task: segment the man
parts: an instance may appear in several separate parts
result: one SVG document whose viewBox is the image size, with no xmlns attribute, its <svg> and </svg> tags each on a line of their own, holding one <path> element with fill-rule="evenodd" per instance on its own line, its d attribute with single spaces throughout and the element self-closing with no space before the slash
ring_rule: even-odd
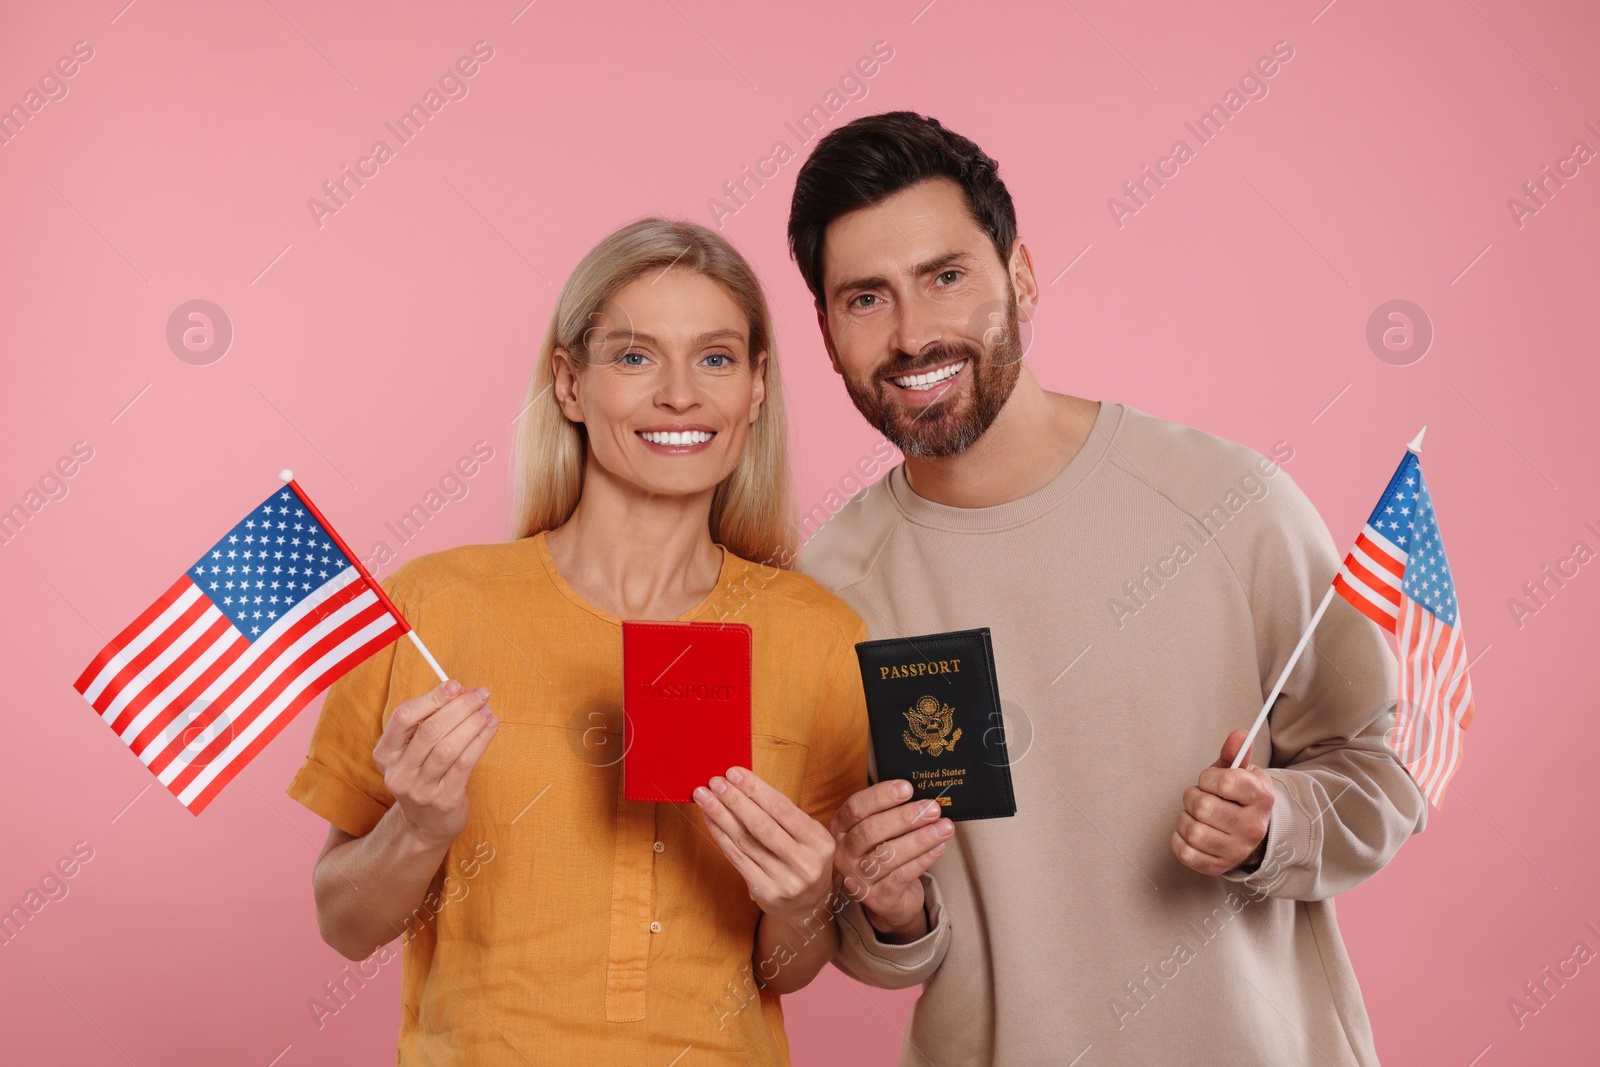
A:
<svg viewBox="0 0 1600 1067">
<path fill-rule="evenodd" d="M 1015 817 L 952 824 L 894 780 L 857 792 L 835 818 L 836 873 L 856 900 L 842 911 L 840 969 L 880 987 L 925 983 L 903 1043 L 902 1065 L 1376 1064 L 1372 1034 L 1330 899 L 1378 871 L 1425 821 L 1425 801 L 1384 740 L 1393 723 L 1394 658 L 1376 626 L 1335 597 L 1242 767 L 1228 767 L 1340 562 L 1317 510 L 1271 457 L 1125 405 L 1045 392 L 1026 364 L 1018 326 L 1036 313 L 1040 285 L 996 164 L 969 140 L 909 111 L 862 117 L 824 137 L 799 173 L 787 232 L 834 367 L 861 414 L 904 452 L 906 461 L 849 503 L 806 545 L 801 567 L 853 604 L 876 639 L 988 626 L 993 636 L 1017 806 Z"/>
</svg>

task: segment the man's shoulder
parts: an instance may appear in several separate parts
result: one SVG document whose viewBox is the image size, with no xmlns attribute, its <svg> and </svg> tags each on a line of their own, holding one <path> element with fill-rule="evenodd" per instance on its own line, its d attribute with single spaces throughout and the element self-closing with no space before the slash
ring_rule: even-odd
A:
<svg viewBox="0 0 1600 1067">
<path fill-rule="evenodd" d="M 836 591 L 861 581 L 870 573 L 880 551 L 902 518 L 890 494 L 888 483 L 894 474 L 896 467 L 876 483 L 864 489 L 848 501 L 811 536 L 799 554 L 799 570 L 830 590 Z"/>
<path fill-rule="evenodd" d="M 1232 493 L 1249 500 L 1264 499 L 1279 485 L 1295 485 L 1281 464 L 1292 461 L 1295 451 L 1287 441 L 1278 440 L 1266 453 L 1208 431 L 1125 407 L 1122 432 L 1110 460 L 1127 474 L 1190 515 L 1208 511 Z"/>
</svg>

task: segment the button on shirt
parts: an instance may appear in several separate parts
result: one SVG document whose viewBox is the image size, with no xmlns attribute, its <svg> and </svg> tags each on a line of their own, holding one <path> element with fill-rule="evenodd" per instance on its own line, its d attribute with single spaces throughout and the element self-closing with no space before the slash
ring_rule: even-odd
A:
<svg viewBox="0 0 1600 1067">
<path fill-rule="evenodd" d="M 501 727 L 468 779 L 469 819 L 405 929 L 399 1064 L 666 1063 L 692 1047 L 695 1063 L 788 1064 L 780 1001 L 759 987 L 755 973 L 774 974 L 773 962 L 753 959 L 759 907 L 707 831 L 698 805 L 628 801 L 622 796 L 621 620 L 586 602 L 560 577 L 542 534 L 507 544 L 463 547 L 414 560 L 383 584 L 452 678 L 487 689 Z M 682 620 L 744 622 L 752 626 L 752 769 L 825 826 L 846 797 L 866 785 L 868 728 L 853 644 L 866 638 L 865 624 L 846 604 L 805 576 L 756 565 L 725 551 L 718 587 Z M 332 686 L 288 794 L 352 836 L 370 832 L 394 801 L 371 754 L 396 705 L 437 686 L 437 678 L 404 638 L 369 658 Z"/>
</svg>

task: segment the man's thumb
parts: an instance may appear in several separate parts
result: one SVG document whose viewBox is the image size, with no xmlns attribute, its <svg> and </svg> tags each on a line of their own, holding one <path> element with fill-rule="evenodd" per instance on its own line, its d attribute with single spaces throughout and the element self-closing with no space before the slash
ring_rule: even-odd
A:
<svg viewBox="0 0 1600 1067">
<path fill-rule="evenodd" d="M 1215 765 L 1220 768 L 1230 768 L 1233 762 L 1248 735 L 1248 730 L 1238 729 L 1230 733 L 1224 743 L 1219 759 Z M 1241 768 L 1247 768 L 1251 766 L 1250 760 L 1248 756 L 1240 764 Z"/>
</svg>

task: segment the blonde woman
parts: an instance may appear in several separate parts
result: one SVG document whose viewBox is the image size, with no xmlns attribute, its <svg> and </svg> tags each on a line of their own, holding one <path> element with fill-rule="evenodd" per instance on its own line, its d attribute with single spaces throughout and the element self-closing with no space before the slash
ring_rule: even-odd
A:
<svg viewBox="0 0 1600 1067">
<path fill-rule="evenodd" d="M 404 941 L 400 1064 L 787 1064 L 780 995 L 805 986 L 837 949 L 829 820 L 846 797 L 867 784 L 867 726 L 853 644 L 866 636 L 860 616 L 812 581 L 786 568 L 792 556 L 785 427 L 777 356 L 766 299 L 749 265 L 718 235 L 698 225 L 647 218 L 610 234 L 579 263 L 560 294 L 527 396 L 518 449 L 515 541 L 447 550 L 409 562 L 384 585 L 454 679 L 440 686 L 405 642 L 372 657 L 331 689 L 290 794 L 331 823 L 313 878 L 322 937 L 348 959 L 385 961 L 396 936 Z M 627 801 L 621 793 L 621 619 L 741 621 L 753 627 L 752 764 L 711 778 L 686 805 Z"/>
</svg>

